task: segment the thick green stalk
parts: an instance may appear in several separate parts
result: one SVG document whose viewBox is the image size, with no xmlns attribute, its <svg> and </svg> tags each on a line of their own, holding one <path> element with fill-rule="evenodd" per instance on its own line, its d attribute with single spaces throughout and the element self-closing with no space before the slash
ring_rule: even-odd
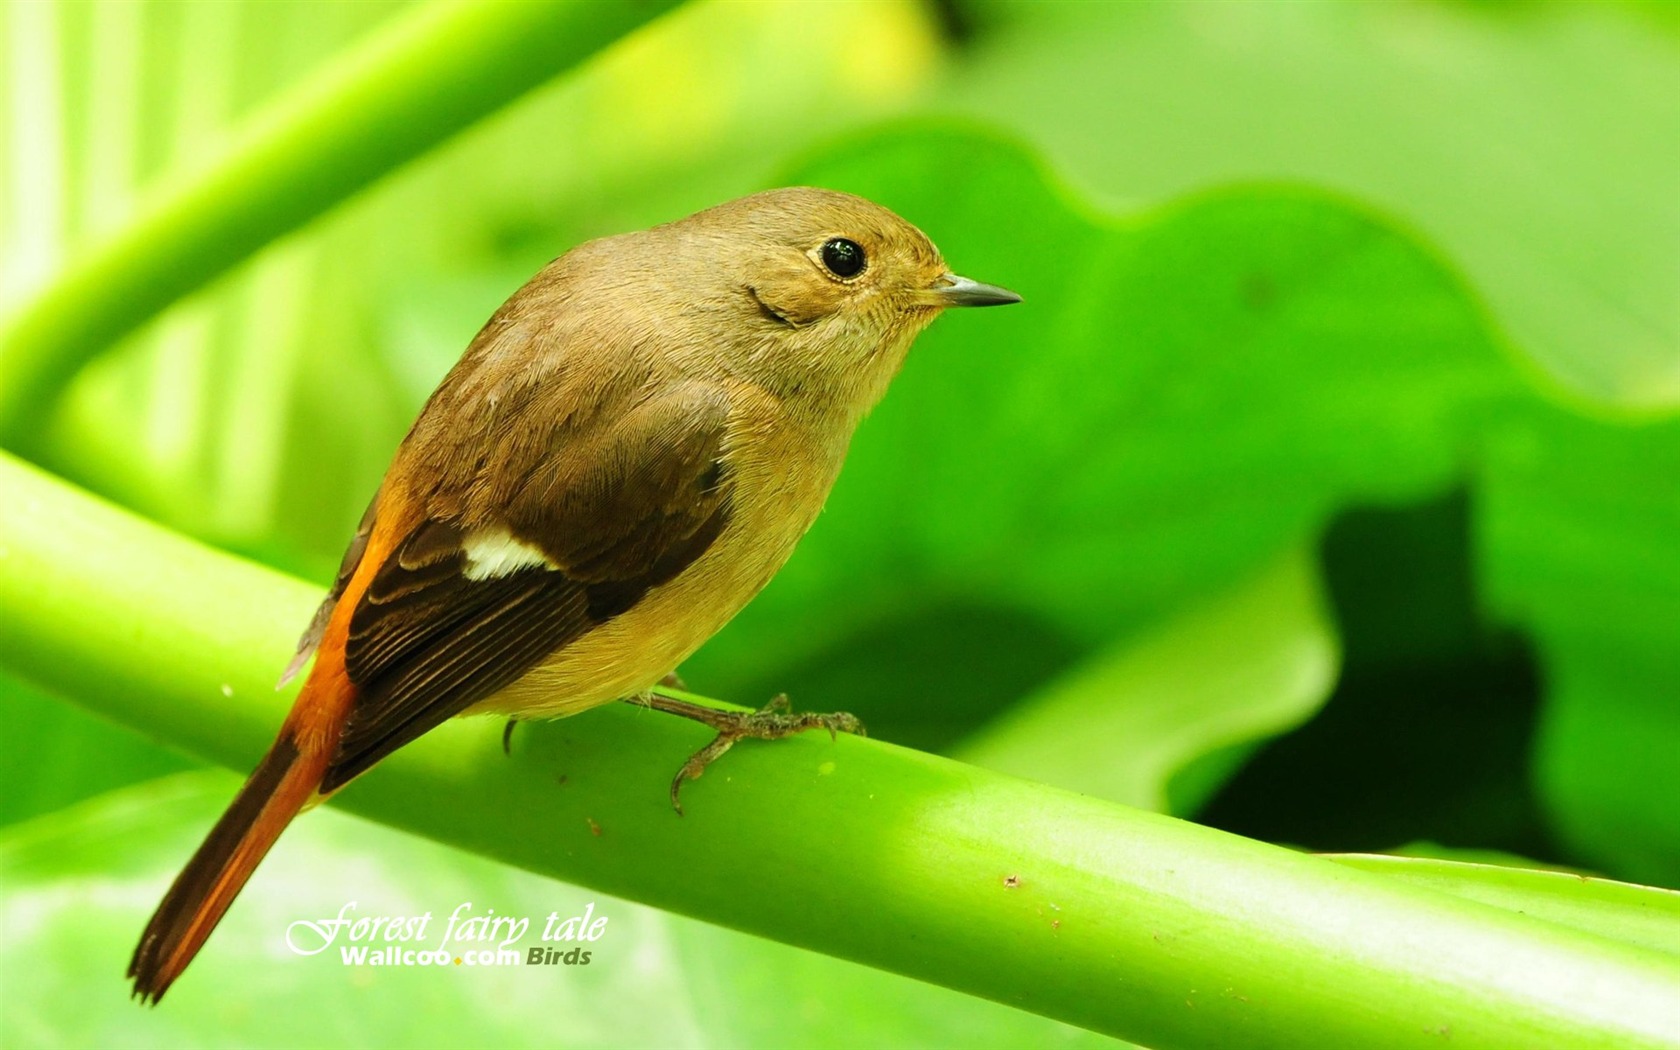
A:
<svg viewBox="0 0 1680 1050">
<path fill-rule="evenodd" d="M 495 720 L 457 720 L 404 749 L 339 797 L 350 810 L 546 874 L 780 940 L 847 957 L 1156 1046 L 1680 1046 L 1680 970 L 1670 956 L 1367 871 L 869 740 L 812 735 L 772 745 L 740 745 L 686 792 L 687 818 L 671 812 L 664 785 L 684 756 L 705 738 L 698 726 L 654 712 L 615 704 L 576 718 L 520 729 L 505 759 Z M 263 749 L 286 704 L 269 686 L 317 595 L 313 589 L 147 524 L 3 455 L 0 462 L 0 664 L 190 751 L 243 768 Z"/>
<path fill-rule="evenodd" d="M 159 187 L 134 221 L 108 242 L 83 257 L 0 329 L 0 445 L 27 448 L 61 390 L 85 362 L 183 296 L 208 283 L 271 241 L 302 226 L 375 180 L 582 60 L 675 4 L 676 0 L 434 0 L 398 18 L 244 124 L 219 161 Z"/>
<path fill-rule="evenodd" d="M 1381 872 L 1408 882 L 1518 912 L 1546 921 L 1613 937 L 1620 942 L 1648 947 L 1680 960 L 1680 892 L 1630 884 L 1569 872 L 1540 870 L 1421 857 L 1359 854 L 1325 855 L 1336 862 L 1369 871 Z"/>
</svg>

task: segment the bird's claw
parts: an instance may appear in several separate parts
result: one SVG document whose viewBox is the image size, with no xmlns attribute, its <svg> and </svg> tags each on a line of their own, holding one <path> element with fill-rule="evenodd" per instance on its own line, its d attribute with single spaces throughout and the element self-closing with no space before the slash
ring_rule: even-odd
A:
<svg viewBox="0 0 1680 1050">
<path fill-rule="evenodd" d="M 680 789 L 685 781 L 698 779 L 709 765 L 724 754 L 740 739 L 774 740 L 819 728 L 826 728 L 834 741 L 840 732 L 866 736 L 865 726 L 857 717 L 847 712 L 825 714 L 806 712 L 792 714 L 787 694 L 778 694 L 757 712 L 719 711 L 694 705 L 694 712 L 680 712 L 717 730 L 717 734 L 711 741 L 688 758 L 671 782 L 670 795 L 673 807 L 680 816 L 684 813 L 680 800 Z"/>
</svg>

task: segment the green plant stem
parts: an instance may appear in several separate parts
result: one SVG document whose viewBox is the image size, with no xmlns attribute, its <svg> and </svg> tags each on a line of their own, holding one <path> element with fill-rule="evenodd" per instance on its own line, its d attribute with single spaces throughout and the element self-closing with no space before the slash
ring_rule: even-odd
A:
<svg viewBox="0 0 1680 1050">
<path fill-rule="evenodd" d="M 374 181 L 672 7 L 677 0 L 574 0 L 435 0 L 402 15 L 245 123 L 218 161 L 159 186 L 135 219 L 111 240 L 87 254 L 0 328 L 0 446 L 29 450 L 60 391 L 87 361 L 185 295 L 215 279 L 268 243 L 298 228 Z M 562 163 L 536 146 L 532 164 Z"/>
<path fill-rule="evenodd" d="M 707 734 L 683 720 L 617 703 L 569 720 L 520 728 L 510 758 L 502 756 L 498 720 L 459 719 L 405 748 L 334 800 L 355 812 L 533 870 L 733 927 L 928 980 L 1154 1046 L 1606 1046 L 1680 1045 L 1680 971 L 1670 956 L 1355 868 L 870 740 L 816 734 L 768 745 L 742 744 L 685 791 L 686 818 L 673 814 L 664 790 L 671 774 Z M 136 519 L 16 460 L 0 455 L 0 663 L 117 720 L 216 761 L 247 768 L 266 745 L 287 701 L 269 686 L 319 592 Z"/>
<path fill-rule="evenodd" d="M 1324 855 L 1335 862 L 1370 871 L 1381 872 L 1398 879 L 1522 913 L 1546 921 L 1613 937 L 1618 941 L 1658 950 L 1680 960 L 1680 892 L 1636 885 L 1570 872 L 1541 870 L 1422 857 L 1361 854 Z"/>
</svg>

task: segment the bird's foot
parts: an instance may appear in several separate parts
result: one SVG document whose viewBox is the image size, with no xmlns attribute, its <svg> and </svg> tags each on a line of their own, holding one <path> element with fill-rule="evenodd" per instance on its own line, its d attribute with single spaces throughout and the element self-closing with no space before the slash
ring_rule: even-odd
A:
<svg viewBox="0 0 1680 1050">
<path fill-rule="evenodd" d="M 689 757 L 671 782 L 670 795 L 673 806 L 679 815 L 684 812 L 678 795 L 685 781 L 699 778 L 707 767 L 742 739 L 774 740 L 819 728 L 828 730 L 833 739 L 841 732 L 867 736 L 863 723 L 852 714 L 844 712 L 829 713 L 791 712 L 786 694 L 777 695 L 758 712 L 726 711 L 651 693 L 635 699 L 637 703 L 700 722 L 716 730 L 717 734 L 712 741 Z"/>
</svg>

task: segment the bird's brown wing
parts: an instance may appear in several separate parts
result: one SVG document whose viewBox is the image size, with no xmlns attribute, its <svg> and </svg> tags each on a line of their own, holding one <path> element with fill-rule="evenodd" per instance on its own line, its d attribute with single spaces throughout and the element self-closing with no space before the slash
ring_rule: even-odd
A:
<svg viewBox="0 0 1680 1050">
<path fill-rule="evenodd" d="M 708 549 L 728 521 L 730 487 L 723 443 L 730 405 L 723 391 L 709 385 L 686 384 L 558 441 L 496 501 L 499 517 L 464 521 L 426 517 L 385 557 L 351 614 L 344 661 L 358 696 L 321 791 L 333 791 L 397 748 L 517 680 L 559 648 L 634 606 L 648 590 L 673 578 Z M 473 566 L 469 552 L 499 531 L 544 556 L 548 564 L 529 564 L 493 575 Z"/>
</svg>

